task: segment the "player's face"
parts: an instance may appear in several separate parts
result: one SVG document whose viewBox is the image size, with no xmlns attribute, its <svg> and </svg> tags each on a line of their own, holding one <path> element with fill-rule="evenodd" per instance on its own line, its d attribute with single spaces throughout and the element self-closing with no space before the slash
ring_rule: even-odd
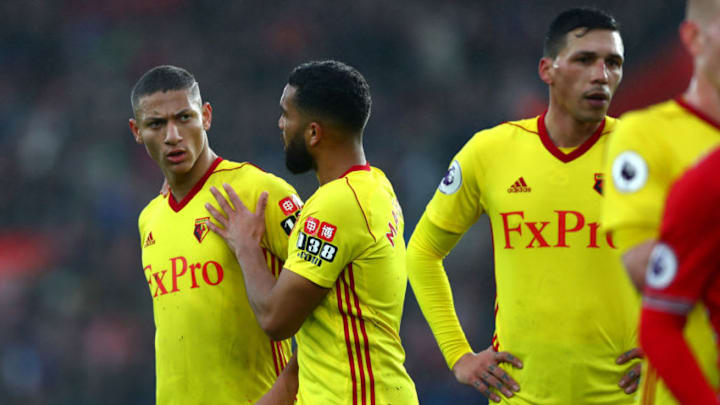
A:
<svg viewBox="0 0 720 405">
<path fill-rule="evenodd" d="M 585 28 L 579 28 L 566 34 L 566 45 L 560 52 L 554 60 L 549 61 L 546 81 L 550 86 L 552 100 L 579 122 L 598 122 L 603 119 L 609 107 L 611 99 L 622 78 L 622 72 L 624 48 L 619 32 L 608 30 L 593 30 L 586 32 Z"/>
<path fill-rule="evenodd" d="M 295 98 L 296 88 L 286 84 L 280 101 L 281 115 L 278 122 L 278 125 L 282 132 L 284 144 L 286 165 L 289 171 L 295 174 L 303 173 L 312 169 L 314 164 L 313 159 L 308 150 L 305 141 L 304 133 L 308 130 L 308 126 L 309 122 L 298 109 L 295 103 Z"/>
<path fill-rule="evenodd" d="M 175 90 L 164 92 L 157 92 L 141 98 L 139 102 L 139 110 L 135 120 L 131 120 L 131 128 L 137 142 L 145 145 L 148 153 L 167 176 L 180 176 L 190 173 L 198 159 L 207 147 L 207 136 L 206 132 L 210 127 L 212 112 L 209 102 L 202 105 L 197 97 L 193 97 L 192 91 L 186 90 Z"/>
</svg>

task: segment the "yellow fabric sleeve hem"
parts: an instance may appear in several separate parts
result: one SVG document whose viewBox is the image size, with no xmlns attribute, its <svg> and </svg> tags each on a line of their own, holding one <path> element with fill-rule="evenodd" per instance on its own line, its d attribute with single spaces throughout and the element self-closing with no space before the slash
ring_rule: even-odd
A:
<svg viewBox="0 0 720 405">
<path fill-rule="evenodd" d="M 463 331 L 456 314 L 450 284 L 442 262 L 444 258 L 461 238 L 461 234 L 449 232 L 432 223 L 425 213 L 420 220 L 412 235 L 407 248 L 407 270 L 410 283 L 420 307 L 432 331 L 450 370 L 463 355 L 473 352 Z"/>
</svg>

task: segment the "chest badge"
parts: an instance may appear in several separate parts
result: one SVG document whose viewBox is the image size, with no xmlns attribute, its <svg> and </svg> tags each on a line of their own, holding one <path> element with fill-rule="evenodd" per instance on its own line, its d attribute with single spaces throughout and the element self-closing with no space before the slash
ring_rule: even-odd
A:
<svg viewBox="0 0 720 405">
<path fill-rule="evenodd" d="M 196 239 L 201 243 L 209 232 L 209 228 L 207 225 L 207 221 L 210 221 L 209 217 L 204 217 L 202 218 L 198 218 L 195 220 L 195 224 L 193 233 Z"/>
<path fill-rule="evenodd" d="M 594 176 L 595 183 L 594 184 L 593 189 L 599 193 L 601 196 L 603 193 L 603 173 L 595 173 Z"/>
</svg>

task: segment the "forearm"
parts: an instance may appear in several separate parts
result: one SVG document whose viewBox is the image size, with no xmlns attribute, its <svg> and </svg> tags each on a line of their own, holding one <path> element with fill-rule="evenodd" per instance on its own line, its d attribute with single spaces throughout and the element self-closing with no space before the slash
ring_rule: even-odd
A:
<svg viewBox="0 0 720 405">
<path fill-rule="evenodd" d="M 451 288 L 442 261 L 444 257 L 460 239 L 461 235 L 452 234 L 437 227 L 423 215 L 410 240 L 407 252 L 407 269 L 410 283 L 422 311 L 435 337 L 448 365 L 451 369 L 460 357 L 472 351 L 456 315 Z"/>
<path fill-rule="evenodd" d="M 656 369 L 665 383 L 679 402 L 685 404 L 712 404 L 717 403 L 717 395 L 713 390 L 702 373 L 683 336 L 685 317 L 680 315 L 665 313 L 646 308 L 642 310 L 640 336 L 641 344 L 651 365 Z"/>
<path fill-rule="evenodd" d="M 272 290 L 275 285 L 276 280 L 268 269 L 262 249 L 258 246 L 257 248 L 248 248 L 244 250 L 236 250 L 235 254 L 242 271 L 249 303 L 258 321 L 263 329 L 267 331 L 266 327 L 276 312 L 278 304 L 273 298 Z"/>
<path fill-rule="evenodd" d="M 638 290 L 642 292 L 645 282 L 645 277 L 650 255 L 655 244 L 655 240 L 651 239 L 640 243 L 632 247 L 622 255 L 622 261 L 631 280 Z"/>
<path fill-rule="evenodd" d="M 297 355 L 295 354 L 290 360 L 287 365 L 283 370 L 280 375 L 271 388 L 255 405 L 293 405 L 298 389 L 298 370 Z"/>
</svg>

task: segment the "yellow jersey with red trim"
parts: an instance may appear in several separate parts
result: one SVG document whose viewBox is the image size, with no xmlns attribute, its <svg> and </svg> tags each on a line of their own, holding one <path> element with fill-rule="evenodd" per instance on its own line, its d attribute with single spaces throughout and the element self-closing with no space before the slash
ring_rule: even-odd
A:
<svg viewBox="0 0 720 405">
<path fill-rule="evenodd" d="M 306 202 L 298 223 L 291 235 L 288 256 L 285 268 L 329 290 L 325 298 L 307 318 L 296 335 L 298 347 L 299 377 L 298 404 L 393 404 L 402 405 L 418 403 L 415 386 L 403 366 L 405 355 L 399 334 L 399 329 L 407 283 L 403 215 L 392 186 L 382 171 L 366 165 L 355 166 L 346 174 L 321 186 Z"/>
<path fill-rule="evenodd" d="M 436 226 L 453 233 L 465 233 L 485 212 L 491 223 L 494 248 L 496 291 L 496 326 L 492 344 L 496 351 L 509 351 L 525 364 L 522 369 L 501 365 L 521 387 L 510 400 L 501 395 L 504 404 L 632 404 L 633 398 L 618 388 L 618 382 L 632 365 L 616 365 L 616 357 L 636 346 L 639 296 L 633 289 L 614 251 L 613 241 L 605 237 L 601 229 L 600 216 L 603 197 L 603 154 L 607 135 L 617 123 L 615 119 L 607 116 L 593 135 L 577 148 L 560 150 L 551 140 L 545 126 L 544 114 L 534 118 L 510 122 L 476 133 L 453 159 L 434 196 L 426 208 L 426 216 Z"/>
<path fill-rule="evenodd" d="M 157 385 L 156 394 L 157 404 L 195 404 L 202 403 L 225 404 L 254 403 L 270 388 L 291 355 L 290 341 L 274 342 L 261 329 L 248 302 L 242 271 L 233 253 L 222 238 L 208 229 L 210 217 L 204 205 L 210 203 L 217 207 L 217 202 L 208 189 L 213 185 L 224 194 L 223 183 L 231 184 L 245 205 L 254 211 L 261 192 L 269 191 L 269 199 L 265 216 L 267 230 L 262 242 L 269 270 L 277 277 L 287 256 L 288 238 L 302 204 L 295 190 L 283 180 L 248 163 L 237 163 L 217 158 L 203 177 L 182 201 L 177 202 L 170 192 L 167 196 L 159 195 L 146 206 L 139 216 L 143 268 L 152 299 L 156 331 L 155 340 Z"/>
<path fill-rule="evenodd" d="M 664 205 L 671 185 L 691 166 L 720 143 L 720 125 L 681 99 L 676 99 L 625 114 L 620 125 L 610 138 L 605 172 L 609 179 L 603 213 L 604 228 L 612 234 L 622 252 L 645 241 L 658 237 Z M 712 329 L 703 306 L 698 304 L 689 315 L 685 335 L 706 376 L 713 386 L 718 387 L 718 374 L 716 363 L 718 356 Z M 678 403 L 650 365 L 645 372 L 640 389 L 639 402 L 645 404 L 667 405 Z"/>
</svg>

